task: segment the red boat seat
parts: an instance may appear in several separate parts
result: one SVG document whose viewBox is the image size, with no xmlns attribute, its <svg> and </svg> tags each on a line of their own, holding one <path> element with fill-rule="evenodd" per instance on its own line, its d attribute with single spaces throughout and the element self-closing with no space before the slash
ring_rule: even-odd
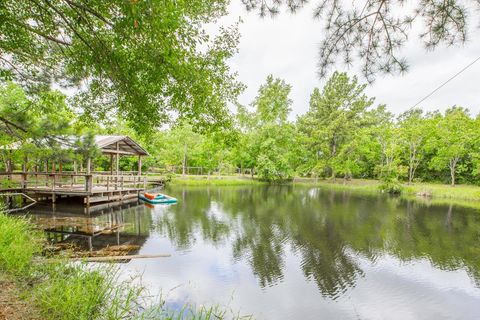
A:
<svg viewBox="0 0 480 320">
<path fill-rule="evenodd" d="M 158 195 L 156 194 L 144 193 L 145 198 L 152 200 L 156 198 L 155 197 Z"/>
</svg>

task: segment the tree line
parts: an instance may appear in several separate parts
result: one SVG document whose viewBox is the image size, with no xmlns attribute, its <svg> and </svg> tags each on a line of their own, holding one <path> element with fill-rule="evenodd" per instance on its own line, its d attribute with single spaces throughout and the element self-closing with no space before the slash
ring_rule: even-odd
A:
<svg viewBox="0 0 480 320">
<path fill-rule="evenodd" d="M 375 99 L 365 94 L 366 85 L 345 73 L 335 72 L 322 88 L 315 88 L 311 94 L 308 111 L 294 120 L 290 120 L 292 100 L 290 99 L 291 85 L 270 75 L 260 87 L 256 96 L 248 106 L 237 104 L 236 112 L 229 115 L 233 124 L 220 130 L 200 131 L 192 122 L 180 120 L 168 128 L 160 129 L 148 134 L 142 134 L 132 128 L 127 121 L 115 117 L 106 124 L 89 123 L 69 108 L 62 93 L 49 90 L 32 101 L 18 85 L 8 83 L 0 88 L 0 116 L 10 122 L 3 122 L 1 140 L 3 145 L 23 140 L 23 152 L 34 152 L 32 142 L 51 137 L 48 147 L 54 151 L 57 138 L 70 134 L 86 136 L 96 134 L 126 134 L 140 142 L 152 155 L 144 162 L 145 170 L 169 166 L 204 167 L 206 175 L 219 167 L 251 168 L 259 178 L 268 181 L 285 181 L 297 176 L 349 180 L 353 178 L 380 179 L 390 188 L 403 181 L 408 182 L 428 181 L 454 184 L 461 183 L 477 183 L 480 172 L 480 118 L 472 116 L 468 109 L 456 106 L 443 111 L 424 112 L 420 109 L 411 109 L 397 116 L 387 110 L 386 106 L 375 104 Z M 91 154 L 92 143 L 85 139 L 79 142 L 75 153 Z M 122 170 L 134 169 L 136 160 L 125 158 L 121 162 Z M 98 170 L 106 169 L 109 161 L 99 156 L 96 165 Z M 63 152 L 41 153 L 45 157 L 73 157 Z M 27 133 L 24 127 L 30 128 Z"/>
<path fill-rule="evenodd" d="M 217 135 L 195 133 L 189 124 L 181 124 L 158 134 L 165 143 L 160 152 L 165 163 L 181 165 L 186 157 L 191 166 L 216 166 L 227 164 L 241 168 L 254 168 L 260 178 L 271 181 L 287 180 L 297 176 L 301 176 L 349 180 L 353 178 L 379 179 L 390 185 L 403 181 L 409 182 L 428 181 L 454 184 L 461 183 L 477 183 L 480 166 L 480 118 L 472 116 L 468 109 L 456 106 L 443 111 L 424 112 L 420 109 L 411 109 L 397 116 L 387 110 L 386 105 L 375 105 L 375 99 L 365 94 L 366 84 L 359 84 L 357 77 L 350 77 L 345 73 L 335 72 L 322 89 L 316 87 L 310 96 L 309 111 L 293 120 L 289 120 L 292 102 L 289 96 L 292 86 L 270 75 L 259 89 L 256 97 L 249 106 L 238 105 L 235 117 L 235 124 L 231 131 Z"/>
</svg>

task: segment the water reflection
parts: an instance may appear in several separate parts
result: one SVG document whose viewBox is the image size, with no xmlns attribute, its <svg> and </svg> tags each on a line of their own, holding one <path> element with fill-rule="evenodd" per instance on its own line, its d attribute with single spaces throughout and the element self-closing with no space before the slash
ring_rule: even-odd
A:
<svg viewBox="0 0 480 320">
<path fill-rule="evenodd" d="M 91 246 L 98 247 L 108 243 L 139 243 L 143 253 L 156 253 L 171 250 L 178 253 L 169 260 L 132 262 L 126 267 L 139 269 L 152 284 L 163 286 L 194 281 L 198 283 L 194 289 L 185 289 L 175 298 L 196 300 L 200 303 L 223 299 L 230 294 L 227 290 L 235 291 L 239 306 L 262 318 L 318 318 L 319 314 L 331 318 L 361 318 L 359 314 L 375 318 L 430 318 L 434 319 L 440 315 L 453 315 L 457 318 L 467 318 L 480 313 L 480 211 L 449 205 L 427 205 L 410 200 L 380 196 L 362 196 L 313 188 L 284 186 L 269 187 L 169 188 L 168 193 L 180 200 L 176 205 L 155 207 L 135 206 L 112 211 L 97 217 L 84 217 L 55 226 L 55 231 L 61 228 L 92 234 L 106 226 L 122 225 L 121 231 L 111 235 L 93 236 Z M 45 216 L 38 215 L 37 220 L 40 224 Z M 63 218 L 49 217 L 47 225 L 53 220 Z M 311 283 L 316 289 L 316 293 L 310 290 Z M 278 305 L 277 301 L 284 299 L 285 303 Z"/>
<path fill-rule="evenodd" d="M 110 207 L 106 210 L 102 210 L 93 215 L 87 215 L 70 210 L 74 212 L 69 212 L 68 206 L 55 207 L 55 211 L 51 210 L 51 205 L 41 203 L 29 209 L 36 213 L 31 216 L 34 223 L 44 230 L 48 241 L 53 244 L 74 244 L 77 248 L 90 251 L 98 251 L 113 246 L 127 246 L 141 248 L 145 243 L 150 234 L 150 227 L 152 223 L 150 211 L 143 206 L 133 205 Z M 136 254 L 138 250 L 134 251 L 130 251 L 129 254 Z"/>
<path fill-rule="evenodd" d="M 247 259 L 261 286 L 273 285 L 282 279 L 287 243 L 291 246 L 295 254 L 301 257 L 301 265 L 304 277 L 315 282 L 323 295 L 334 298 L 347 288 L 354 285 L 357 278 L 364 275 L 355 256 L 360 255 L 374 261 L 385 252 L 395 255 L 402 261 L 409 261 L 426 257 L 436 267 L 446 270 L 467 269 L 472 279 L 479 283 L 480 277 L 480 213 L 451 206 L 426 206 L 410 200 L 384 197 L 359 197 L 346 192 L 338 192 L 315 189 L 273 186 L 262 188 L 235 188 L 209 189 L 171 190 L 182 195 L 180 204 L 172 207 L 158 220 L 154 227 L 156 231 L 169 237 L 179 249 L 189 248 L 195 242 L 197 229 L 201 230 L 202 238 L 214 244 L 230 239 L 235 260 Z M 224 216 L 218 215 L 219 210 Z"/>
</svg>

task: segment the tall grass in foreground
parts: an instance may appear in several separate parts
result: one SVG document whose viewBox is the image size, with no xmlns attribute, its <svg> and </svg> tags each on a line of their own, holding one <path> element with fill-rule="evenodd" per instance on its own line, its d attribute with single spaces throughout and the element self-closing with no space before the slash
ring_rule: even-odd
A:
<svg viewBox="0 0 480 320">
<path fill-rule="evenodd" d="M 41 252 L 42 248 L 42 238 L 39 232 L 35 230 L 31 224 L 25 219 L 18 217 L 9 217 L 4 214 L 0 213 L 0 270 L 18 277 L 28 276 L 31 272 L 33 256 Z"/>
<path fill-rule="evenodd" d="M 57 263 L 44 265 L 41 273 L 47 281 L 42 281 L 33 289 L 33 300 L 40 309 L 43 316 L 48 319 L 68 320 L 73 319 L 124 319 L 134 315 L 137 310 L 136 302 L 142 292 L 142 288 L 126 282 L 119 282 L 117 276 L 117 270 L 113 265 L 92 269 L 87 268 L 86 264 L 74 264 Z"/>
<path fill-rule="evenodd" d="M 36 230 L 26 219 L 19 217 L 13 217 L 0 213 L 0 272 L 17 282 L 19 286 L 28 287 L 25 293 L 26 298 L 36 306 L 43 319 L 67 320 L 80 319 L 124 319 L 133 318 L 140 309 L 136 303 L 142 291 L 141 287 L 125 282 L 119 282 L 117 275 L 117 268 L 113 265 L 106 265 L 90 268 L 84 263 L 77 263 L 73 264 L 66 261 L 33 261 L 34 257 L 42 252 L 44 242 L 42 233 Z"/>
</svg>

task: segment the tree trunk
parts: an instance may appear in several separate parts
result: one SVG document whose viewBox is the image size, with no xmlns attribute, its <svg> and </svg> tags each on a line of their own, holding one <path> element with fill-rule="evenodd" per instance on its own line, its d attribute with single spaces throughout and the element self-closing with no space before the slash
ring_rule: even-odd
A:
<svg viewBox="0 0 480 320">
<path fill-rule="evenodd" d="M 414 165 L 415 161 L 415 156 L 416 152 L 414 148 L 413 147 L 412 143 L 410 143 L 410 149 L 409 164 L 408 183 L 409 184 L 411 184 L 413 180 Z"/>
<path fill-rule="evenodd" d="M 408 184 L 411 184 L 413 180 L 413 167 L 412 162 L 410 159 L 409 166 L 408 182 Z"/>
<path fill-rule="evenodd" d="M 187 147 L 185 143 L 184 147 L 184 151 L 183 164 L 182 174 L 184 177 L 186 173 L 186 169 L 187 155 Z"/>
<path fill-rule="evenodd" d="M 456 167 L 457 159 L 451 159 L 449 164 L 451 177 L 451 186 L 454 187 L 455 185 L 455 171 Z"/>
</svg>

